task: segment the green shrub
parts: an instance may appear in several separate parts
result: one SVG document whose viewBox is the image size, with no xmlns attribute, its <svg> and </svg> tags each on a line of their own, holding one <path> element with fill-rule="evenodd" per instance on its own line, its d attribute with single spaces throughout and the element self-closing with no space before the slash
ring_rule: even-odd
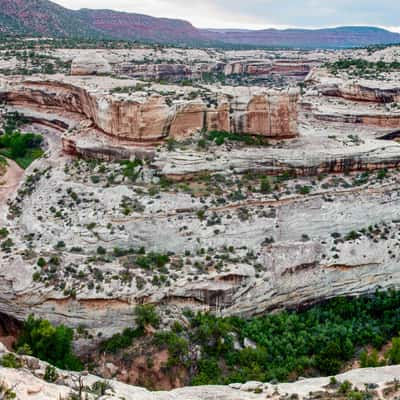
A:
<svg viewBox="0 0 400 400">
<path fill-rule="evenodd" d="M 204 221 L 205 219 L 205 210 L 200 210 L 198 211 L 197 212 L 197 216 L 200 221 Z"/>
<path fill-rule="evenodd" d="M 342 362 L 345 358 L 342 355 L 342 350 L 340 345 L 337 341 L 333 341 L 328 343 L 324 349 L 316 356 L 316 366 L 323 374 L 328 375 L 334 375 L 338 373 L 342 364 Z"/>
<path fill-rule="evenodd" d="M 267 178 L 263 178 L 261 179 L 260 188 L 260 192 L 264 194 L 267 194 L 272 192 L 272 188 L 270 182 Z"/>
<path fill-rule="evenodd" d="M 0 383 L 0 398 L 3 400 L 12 400 L 16 398 L 16 393 L 11 389 L 7 388 L 4 384 Z"/>
<path fill-rule="evenodd" d="M 107 252 L 107 251 L 104 247 L 100 246 L 97 249 L 97 254 L 101 255 L 105 255 Z"/>
<path fill-rule="evenodd" d="M 395 365 L 400 364 L 400 338 L 393 338 L 391 347 L 386 354 L 386 356 L 387 360 L 390 365 Z"/>
<path fill-rule="evenodd" d="M 90 389 L 90 391 L 100 397 L 105 395 L 107 390 L 113 390 L 112 386 L 107 382 L 105 381 L 98 381 L 94 383 Z"/>
<path fill-rule="evenodd" d="M 14 243 L 12 239 L 10 238 L 8 238 L 2 242 L 0 246 L 2 250 L 8 252 L 14 245 Z"/>
<path fill-rule="evenodd" d="M 44 258 L 40 257 L 37 262 L 37 265 L 41 268 L 45 267 L 47 263 L 46 264 L 46 260 Z"/>
<path fill-rule="evenodd" d="M 198 369 L 196 376 L 192 379 L 191 384 L 195 386 L 205 385 L 216 384 L 220 383 L 221 371 L 220 367 L 219 367 L 217 359 L 213 358 L 202 358 L 198 363 L 197 367 Z"/>
<path fill-rule="evenodd" d="M 347 380 L 346 380 L 340 385 L 339 389 L 339 393 L 342 394 L 346 395 L 347 394 L 351 391 L 352 387 L 352 383 Z"/>
<path fill-rule="evenodd" d="M 56 249 L 64 249 L 66 246 L 65 242 L 63 241 L 58 241 L 55 246 Z"/>
<path fill-rule="evenodd" d="M 377 175 L 377 179 L 382 180 L 386 178 L 388 171 L 387 169 L 383 169 L 383 170 L 378 171 Z"/>
<path fill-rule="evenodd" d="M 170 259 L 168 255 L 157 253 L 151 252 L 146 255 L 140 256 L 137 257 L 135 261 L 138 266 L 144 269 L 150 269 L 157 268 L 159 269 L 163 267 L 168 263 Z"/>
<path fill-rule="evenodd" d="M 378 351 L 374 349 L 369 355 L 367 351 L 363 351 L 360 355 L 360 367 L 363 368 L 375 368 L 381 366 L 382 366 L 382 362 L 379 361 L 379 356 Z"/>
<path fill-rule="evenodd" d="M 49 260 L 49 264 L 56 266 L 59 266 L 60 264 L 60 258 L 57 256 L 51 256 Z"/>
<path fill-rule="evenodd" d="M 350 232 L 345 236 L 345 240 L 348 241 L 352 241 L 356 240 L 362 236 L 357 232 L 356 231 L 352 231 Z"/>
<path fill-rule="evenodd" d="M 56 382 L 59 376 L 54 366 L 48 365 L 45 370 L 44 379 L 46 381 L 52 383 Z"/>
<path fill-rule="evenodd" d="M 92 183 L 94 184 L 98 184 L 100 181 L 100 177 L 96 175 L 94 175 L 90 177 Z"/>
<path fill-rule="evenodd" d="M 108 339 L 101 344 L 101 350 L 110 353 L 115 353 L 119 350 L 131 346 L 135 338 L 141 337 L 144 333 L 142 328 L 135 329 L 127 328 L 121 333 L 115 334 L 109 339 Z"/>
<path fill-rule="evenodd" d="M 40 272 L 37 271 L 33 273 L 32 276 L 32 280 L 35 282 L 39 282 L 41 278 L 41 276 Z"/>
<path fill-rule="evenodd" d="M 25 344 L 24 345 L 17 348 L 17 354 L 22 355 L 32 355 L 32 351 L 29 345 Z"/>
<path fill-rule="evenodd" d="M 311 192 L 311 188 L 308 186 L 303 186 L 299 189 L 299 193 L 302 195 L 306 195 L 310 193 Z"/>
<path fill-rule="evenodd" d="M 207 139 L 214 142 L 219 146 L 223 144 L 227 141 L 241 142 L 247 145 L 252 145 L 265 146 L 269 145 L 268 140 L 261 136 L 254 136 L 247 134 L 239 134 L 230 132 L 222 131 L 210 131 L 208 134 Z"/>
<path fill-rule="evenodd" d="M 13 353 L 7 353 L 2 356 L 0 364 L 4 367 L 7 368 L 12 368 L 17 369 L 22 367 L 21 363 L 16 357 Z"/>
<path fill-rule="evenodd" d="M 124 177 L 128 178 L 131 182 L 135 182 L 139 176 L 140 172 L 141 171 L 136 169 L 144 163 L 139 159 L 134 159 L 136 160 L 132 161 L 127 160 L 121 161 L 121 165 L 124 167 L 123 172 Z"/>
<path fill-rule="evenodd" d="M 136 323 L 139 328 L 145 328 L 148 324 L 155 328 L 159 327 L 160 319 L 153 304 L 146 304 L 142 305 L 136 306 L 134 311 L 135 319 Z"/>
<path fill-rule="evenodd" d="M 187 340 L 179 336 L 175 333 L 170 331 L 163 331 L 155 334 L 154 338 L 154 342 L 157 346 L 161 347 L 165 347 L 168 349 L 169 357 L 167 366 L 170 367 L 184 364 L 188 356 L 189 348 L 189 344 Z"/>
<path fill-rule="evenodd" d="M 0 237 L 1 239 L 5 239 L 9 234 L 9 232 L 7 228 L 4 227 L 0 229 Z"/>
</svg>

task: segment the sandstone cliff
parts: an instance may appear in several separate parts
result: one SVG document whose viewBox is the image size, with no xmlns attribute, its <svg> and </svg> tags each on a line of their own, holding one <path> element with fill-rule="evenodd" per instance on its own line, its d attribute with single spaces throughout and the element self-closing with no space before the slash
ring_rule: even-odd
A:
<svg viewBox="0 0 400 400">
<path fill-rule="evenodd" d="M 280 92 L 272 91 L 257 92 L 237 90 L 222 97 L 217 107 L 209 106 L 203 99 L 178 101 L 171 105 L 167 105 L 165 97 L 157 94 L 124 98 L 84 87 L 77 82 L 75 83 L 44 80 L 34 80 L 22 82 L 15 80 L 7 81 L 3 80 L 0 84 L 2 88 L 0 98 L 8 104 L 35 110 L 40 109 L 59 115 L 66 111 L 75 113 L 91 120 L 95 127 L 108 134 L 118 138 L 141 142 L 164 139 L 170 137 L 178 139 L 186 138 L 201 130 L 231 130 L 237 133 L 245 133 L 281 139 L 297 136 L 297 92 L 292 90 Z"/>
<path fill-rule="evenodd" d="M 244 74 L 252 76 L 265 76 L 273 74 L 278 74 L 282 76 L 294 76 L 305 77 L 310 71 L 313 65 L 313 62 L 290 60 L 281 60 L 255 61 L 247 60 L 245 61 L 240 61 L 230 62 L 224 65 L 224 74 L 228 76 L 240 74 Z"/>
<path fill-rule="evenodd" d="M 82 55 L 76 58 L 74 58 L 71 64 L 71 75 L 94 75 L 109 74 L 113 71 L 110 64 L 106 59 L 99 55 L 95 54 L 96 55 L 91 54 L 87 55 Z"/>
<path fill-rule="evenodd" d="M 315 85 L 320 93 L 325 96 L 332 96 L 341 97 L 348 100 L 363 102 L 387 103 L 400 102 L 400 88 L 397 81 L 388 81 L 388 82 L 376 80 L 377 81 L 358 78 L 348 79 L 341 77 L 334 77 L 324 69 L 319 68 L 312 70 L 306 79 L 306 84 Z"/>
</svg>

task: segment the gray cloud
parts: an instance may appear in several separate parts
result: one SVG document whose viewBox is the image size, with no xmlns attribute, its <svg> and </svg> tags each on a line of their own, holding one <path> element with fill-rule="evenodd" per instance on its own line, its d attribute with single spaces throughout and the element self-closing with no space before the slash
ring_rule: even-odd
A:
<svg viewBox="0 0 400 400">
<path fill-rule="evenodd" d="M 344 25 L 371 25 L 393 27 L 400 27 L 400 1 L 396 0 L 260 0 L 235 1 L 237 0 L 126 0 L 54 0 L 59 4 L 72 8 L 110 8 L 159 16 L 185 19 L 200 27 L 219 27 L 256 28 L 297 26 L 304 27 L 314 27 Z"/>
</svg>

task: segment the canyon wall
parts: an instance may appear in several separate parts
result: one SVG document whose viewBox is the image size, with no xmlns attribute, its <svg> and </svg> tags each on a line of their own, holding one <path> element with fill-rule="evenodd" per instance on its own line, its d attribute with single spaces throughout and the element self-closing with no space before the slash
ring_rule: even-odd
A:
<svg viewBox="0 0 400 400">
<path fill-rule="evenodd" d="M 334 122 L 346 124 L 353 124 L 369 126 L 375 126 L 379 128 L 398 129 L 400 128 L 400 113 L 396 115 L 381 114 L 375 113 L 377 114 L 359 113 L 350 113 L 320 112 L 316 111 L 313 116 L 318 120 L 322 122 Z"/>
<path fill-rule="evenodd" d="M 321 88 L 321 94 L 328 96 L 335 96 L 354 101 L 362 101 L 380 103 L 385 103 L 400 102 L 400 87 L 385 87 L 385 85 L 380 86 L 368 86 L 361 83 L 344 83 L 342 84 L 332 84 Z"/>
<path fill-rule="evenodd" d="M 311 72 L 305 82 L 307 89 L 303 97 L 302 106 L 303 114 L 309 118 L 313 118 L 321 123 L 334 123 L 343 125 L 373 127 L 379 130 L 400 130 L 400 108 L 398 104 L 400 100 L 400 88 L 395 76 L 385 79 L 367 80 L 359 77 L 334 76 L 324 69 L 316 69 Z"/>
<path fill-rule="evenodd" d="M 120 74 L 142 79 L 163 80 L 175 80 L 190 79 L 196 77 L 198 78 L 202 75 L 196 71 L 196 68 L 183 64 L 159 63 L 161 64 L 141 64 L 125 62 L 120 65 L 116 66 L 118 74 Z M 75 73 L 72 69 L 71 73 L 74 75 Z"/>
<path fill-rule="evenodd" d="M 155 80 L 180 81 L 184 79 L 201 79 L 204 72 L 212 75 L 221 73 L 228 77 L 232 75 L 246 75 L 249 77 L 267 78 L 274 74 L 284 77 L 298 77 L 303 78 L 307 76 L 311 69 L 317 62 L 310 60 L 283 59 L 275 60 L 271 59 L 257 60 L 241 60 L 224 62 L 216 59 L 208 62 L 199 60 L 189 61 L 185 61 L 164 60 L 162 59 L 143 62 L 137 62 L 112 56 L 103 56 L 99 54 L 92 54 L 88 55 L 80 55 L 72 59 L 71 70 L 71 75 L 77 76 L 100 75 L 108 75 L 112 74 L 147 80 Z"/>
<path fill-rule="evenodd" d="M 349 79 L 331 76 L 325 69 L 315 69 L 310 72 L 306 79 L 306 85 L 315 85 L 318 89 L 319 93 L 324 96 L 328 96 L 339 97 L 348 100 L 359 102 L 371 102 L 381 104 L 400 102 L 400 88 L 397 81 L 366 80 L 361 78 L 357 78 Z"/>
<path fill-rule="evenodd" d="M 139 98 L 123 98 L 106 93 L 91 91 L 81 86 L 68 83 L 49 81 L 26 81 L 22 82 L 3 82 L 0 97 L 6 103 L 28 109 L 37 109 L 58 115 L 66 111 L 78 114 L 92 121 L 95 127 L 108 134 L 123 139 L 141 142 L 162 140 L 169 137 L 177 139 L 186 138 L 201 130 L 231 130 L 236 133 L 246 133 L 280 139 L 297 136 L 297 106 L 298 94 L 296 90 L 274 91 L 267 91 L 255 94 L 248 92 L 231 96 L 222 96 L 218 106 L 208 106 L 205 101 L 199 98 L 194 100 L 180 100 L 168 105 L 164 96 L 154 94 Z"/>
<path fill-rule="evenodd" d="M 274 74 L 278 74 L 282 76 L 294 76 L 305 77 L 311 70 L 313 63 L 311 62 L 288 60 L 281 60 L 277 61 L 271 60 L 269 61 L 237 61 L 228 63 L 223 66 L 224 75 L 228 76 L 238 74 L 244 74 L 252 76 L 264 76 Z"/>
</svg>

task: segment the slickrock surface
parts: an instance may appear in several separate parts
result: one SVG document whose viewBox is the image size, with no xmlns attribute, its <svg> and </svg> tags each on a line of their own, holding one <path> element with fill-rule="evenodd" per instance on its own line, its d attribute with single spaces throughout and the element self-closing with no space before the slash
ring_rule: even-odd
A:
<svg viewBox="0 0 400 400">
<path fill-rule="evenodd" d="M 398 262 L 399 197 L 397 174 L 390 174 L 381 182 L 373 172 L 365 183 L 356 184 L 356 175 L 343 180 L 338 176 L 325 178 L 313 187 L 309 196 L 296 193 L 298 187 L 310 184 L 309 178 L 298 178 L 274 194 L 248 193 L 238 200 L 228 199 L 219 204 L 215 195 L 200 197 L 169 189 L 155 195 L 147 191 L 145 182 L 158 182 L 153 169 L 163 159 L 178 167 L 179 153 L 160 152 L 156 157 L 152 168 L 144 167 L 141 174 L 144 183 L 131 184 L 121 176 L 121 166 L 107 162 L 91 171 L 85 164 L 52 159 L 36 162 L 26 174 L 38 176 L 32 191 L 25 185 L 16 197 L 9 212 L 13 217 L 8 223 L 17 251 L 2 257 L 0 311 L 22 319 L 32 312 L 57 322 L 65 322 L 75 327 L 82 323 L 94 332 L 101 331 L 107 336 L 132 324 L 132 308 L 145 300 L 176 311 L 188 306 L 194 309 L 211 310 L 226 314 L 255 315 L 272 309 L 314 302 L 340 295 L 369 293 L 381 288 L 397 287 L 399 283 Z M 98 260 L 87 261 L 95 256 L 100 245 L 111 255 L 114 248 L 145 247 L 148 251 L 175 252 L 178 268 L 172 263 L 168 267 L 168 286 L 154 284 L 145 270 L 132 269 L 128 280 L 122 279 L 126 258 L 113 258 L 108 263 Z M 57 253 L 61 264 L 50 274 L 42 270 L 43 281 L 33 281 L 38 256 L 48 257 Z M 217 261 L 206 261 L 206 255 L 201 256 L 201 249 L 211 249 L 211 255 L 227 252 L 231 245 L 236 256 L 228 257 L 221 270 Z M 243 158 L 239 150 L 230 152 L 233 171 L 243 169 Z M 364 234 L 354 240 L 344 239 L 349 232 L 364 229 L 373 226 L 371 235 Z M 87 279 L 95 273 L 93 267 L 101 271 L 96 285 L 90 286 Z M 245 162 L 261 157 L 261 149 L 245 152 L 249 158 Z M 135 210 L 127 215 L 123 214 L 126 201 Z M 35 248 L 35 253 L 27 258 L 23 250 L 28 247 Z M 115 182 L 105 185 L 108 174 L 116 176 Z M 64 242 L 67 247 L 55 250 L 58 242 Z M 99 183 L 94 183 L 90 176 L 98 176 Z M 199 265 L 209 265 L 206 270 L 198 270 Z M 225 168 L 222 163 L 219 172 L 223 176 Z M 68 291 L 74 288 L 74 297 Z M 205 219 L 198 217 L 202 211 Z M 332 234 L 339 234 L 339 241 Z"/>
<path fill-rule="evenodd" d="M 114 399 L 147 400 L 253 400 L 269 398 L 279 400 L 291 395 L 301 399 L 309 398 L 311 393 L 327 398 L 336 391 L 330 385 L 330 378 L 322 378 L 306 379 L 291 383 L 273 385 L 260 382 L 249 382 L 242 384 L 232 384 L 228 386 L 208 386 L 186 387 L 166 392 L 151 392 L 145 389 L 129 385 L 113 380 L 104 380 L 96 376 L 85 373 L 79 374 L 57 369 L 58 377 L 55 383 L 46 382 L 43 378 L 47 364 L 32 357 L 20 356 L 21 368 L 15 369 L 0 367 L 0 384 L 2 389 L 10 389 L 15 395 L 15 400 L 53 400 L 70 396 L 79 392 L 80 386 L 83 393 L 90 400 L 98 398 L 90 389 L 97 383 L 101 382 L 107 385 L 106 393 L 101 396 L 102 400 Z M 335 377 L 338 382 L 348 381 L 360 390 L 365 390 L 366 385 L 375 388 L 370 391 L 372 399 L 392 399 L 398 394 L 398 390 L 393 390 L 393 382 L 400 376 L 400 366 L 390 366 L 392 367 L 373 368 L 353 370 Z M 0 356 L 6 352 L 4 347 L 0 342 Z"/>
</svg>

